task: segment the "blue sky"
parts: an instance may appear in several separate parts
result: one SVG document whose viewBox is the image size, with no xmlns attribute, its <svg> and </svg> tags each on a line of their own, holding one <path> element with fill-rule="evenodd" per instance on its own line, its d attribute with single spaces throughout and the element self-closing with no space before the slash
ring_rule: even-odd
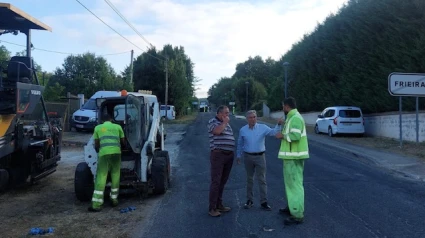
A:
<svg viewBox="0 0 425 238">
<path fill-rule="evenodd" d="M 234 72 L 236 64 L 244 61 L 250 56 L 260 55 L 264 58 L 270 57 L 278 59 L 297 41 L 305 34 L 311 32 L 318 23 L 323 21 L 331 12 L 335 13 L 347 0 L 287 0 L 237 1 L 177 0 L 110 0 L 115 6 L 149 42 L 158 48 L 162 48 L 163 44 L 182 45 L 195 64 L 195 73 L 201 80 L 196 96 L 206 97 L 208 88 L 214 84 L 220 77 L 231 76 Z M 75 0 L 30 0 L 12 0 L 11 4 L 52 27 L 52 32 L 34 31 L 32 42 L 36 48 L 75 54 L 91 51 L 99 55 L 121 53 L 121 54 L 104 56 L 119 74 L 130 62 L 130 51 L 134 49 L 136 58 L 142 51 L 126 41 L 94 17 Z M 146 49 L 147 45 L 103 0 L 79 0 L 86 6 L 141 49 Z M 45 71 L 51 71 L 60 66 L 67 55 L 34 50 L 33 55 L 34 59 Z M 25 37 L 21 34 L 17 36 L 9 35 L 0 36 L 0 40 L 25 45 Z M 12 53 L 23 51 L 23 47 L 0 43 L 5 45 Z"/>
</svg>

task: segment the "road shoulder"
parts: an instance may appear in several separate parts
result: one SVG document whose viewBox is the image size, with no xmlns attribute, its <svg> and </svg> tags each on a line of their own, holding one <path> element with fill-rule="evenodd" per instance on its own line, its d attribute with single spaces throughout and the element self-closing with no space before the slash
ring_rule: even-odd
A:
<svg viewBox="0 0 425 238">
<path fill-rule="evenodd" d="M 330 138 L 325 135 L 319 135 L 311 133 L 308 133 L 308 141 L 330 148 L 329 149 L 350 154 L 354 156 L 365 160 L 379 167 L 389 170 L 405 177 L 422 181 L 425 181 L 425 160 L 411 156 L 404 155 L 380 150 L 357 145 L 344 141 L 339 141 L 334 138 Z M 264 120 L 258 122 L 273 126 L 275 125 Z"/>
</svg>

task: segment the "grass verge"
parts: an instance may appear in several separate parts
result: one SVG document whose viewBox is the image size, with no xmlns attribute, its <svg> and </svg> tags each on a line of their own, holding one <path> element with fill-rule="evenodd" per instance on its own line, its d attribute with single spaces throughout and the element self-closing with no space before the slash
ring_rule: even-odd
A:
<svg viewBox="0 0 425 238">
<path fill-rule="evenodd" d="M 401 149 L 399 140 L 389 138 L 364 136 L 365 137 L 356 137 L 347 135 L 342 136 L 338 135 L 338 136 L 330 138 L 329 139 L 338 141 L 352 144 L 368 148 L 376 149 L 392 153 L 425 159 L 425 142 L 417 143 L 413 142 L 403 141 L 403 145 Z M 266 118 L 257 118 L 263 122 L 272 123 L 276 123 L 276 119 Z M 307 132 L 314 135 L 314 126 L 310 125 L 307 125 Z M 326 136 L 325 134 L 321 136 Z"/>
<path fill-rule="evenodd" d="M 179 116 L 174 120 L 163 120 L 163 123 L 166 124 L 189 124 L 193 122 L 196 118 L 198 114 L 199 113 L 195 112 L 189 115 Z"/>
</svg>

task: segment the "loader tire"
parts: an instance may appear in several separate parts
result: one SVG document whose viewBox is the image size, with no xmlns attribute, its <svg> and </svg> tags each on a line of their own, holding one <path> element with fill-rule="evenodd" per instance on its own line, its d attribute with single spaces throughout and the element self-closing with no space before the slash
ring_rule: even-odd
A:
<svg viewBox="0 0 425 238">
<path fill-rule="evenodd" d="M 84 202 L 86 201 L 90 201 L 92 198 L 93 193 L 94 189 L 94 183 L 93 176 L 89 167 L 87 163 L 86 162 L 82 162 L 78 164 L 76 168 L 74 182 L 75 192 L 77 199 Z"/>
<path fill-rule="evenodd" d="M 9 182 L 9 175 L 8 171 L 4 169 L 0 169 L 0 193 L 5 191 L 7 189 Z"/>
<path fill-rule="evenodd" d="M 168 188 L 169 186 L 170 188 L 171 169 L 170 160 L 168 151 L 161 151 L 157 150 L 156 152 L 155 150 L 155 157 L 165 157 L 166 159 L 167 175 Z"/>
<path fill-rule="evenodd" d="M 152 181 L 154 186 L 153 193 L 156 194 L 164 194 L 168 189 L 167 162 L 166 157 L 154 157 L 152 164 L 151 170 L 152 174 Z"/>
</svg>

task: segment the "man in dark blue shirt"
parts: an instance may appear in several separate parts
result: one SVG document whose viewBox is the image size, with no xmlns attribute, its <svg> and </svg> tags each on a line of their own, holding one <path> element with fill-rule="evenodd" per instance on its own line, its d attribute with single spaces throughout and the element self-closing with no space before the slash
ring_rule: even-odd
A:
<svg viewBox="0 0 425 238">
<path fill-rule="evenodd" d="M 245 167 L 247 175 L 247 201 L 244 207 L 247 209 L 253 207 L 253 177 L 255 172 L 260 189 L 260 199 L 261 207 L 266 210 L 271 210 L 271 208 L 268 204 L 267 199 L 266 167 L 265 152 L 265 136 L 275 136 L 281 129 L 282 119 L 279 120 L 278 123 L 274 129 L 272 129 L 266 125 L 257 123 L 257 117 L 255 109 L 247 112 L 246 116 L 248 124 L 240 129 L 239 134 L 237 152 L 237 161 L 240 165 L 240 159 L 243 155 Z"/>
</svg>

